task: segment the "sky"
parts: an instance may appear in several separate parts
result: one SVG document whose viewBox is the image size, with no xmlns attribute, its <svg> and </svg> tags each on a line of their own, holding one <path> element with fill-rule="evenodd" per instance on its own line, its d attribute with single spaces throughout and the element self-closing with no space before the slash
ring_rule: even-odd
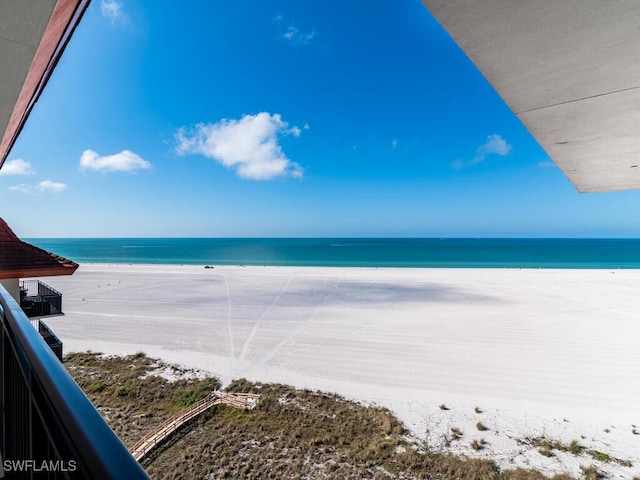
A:
<svg viewBox="0 0 640 480">
<path fill-rule="evenodd" d="M 419 0 L 370 0 L 324 0 L 318 3 L 295 0 L 194 1 L 93 0 L 0 174 L 0 214 L 21 238 L 74 237 L 640 237 L 640 191 L 579 194 Z"/>
</svg>

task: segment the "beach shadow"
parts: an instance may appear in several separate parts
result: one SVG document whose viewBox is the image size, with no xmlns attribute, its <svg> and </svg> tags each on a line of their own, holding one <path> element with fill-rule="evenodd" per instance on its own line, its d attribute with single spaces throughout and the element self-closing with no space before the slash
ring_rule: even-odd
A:
<svg viewBox="0 0 640 480">
<path fill-rule="evenodd" d="M 359 282 L 343 280 L 328 293 L 325 287 L 323 294 L 329 293 L 332 300 L 360 305 L 371 304 L 427 303 L 452 303 L 457 305 L 483 303 L 504 304 L 508 302 L 503 298 L 480 293 L 461 287 L 440 284 L 433 282 L 410 285 L 391 282 Z M 287 290 L 279 300 L 278 305 L 282 305 L 303 297 L 310 298 L 318 295 L 318 286 L 311 284 L 292 283 Z"/>
</svg>

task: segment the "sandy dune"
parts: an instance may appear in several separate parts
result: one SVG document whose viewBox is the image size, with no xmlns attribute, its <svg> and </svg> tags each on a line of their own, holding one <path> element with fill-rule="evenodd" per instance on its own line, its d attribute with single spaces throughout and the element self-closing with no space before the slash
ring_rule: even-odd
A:
<svg viewBox="0 0 640 480">
<path fill-rule="evenodd" d="M 337 392 L 349 397 L 389 407 L 434 449 L 445 446 L 444 436 L 454 425 L 465 433 L 449 447 L 458 452 L 497 459 L 501 466 L 535 466 L 548 472 L 565 471 L 578 475 L 580 465 L 596 465 L 616 478 L 632 478 L 640 473 L 640 270 L 385 269 L 281 267 L 225 267 L 101 265 L 84 264 L 73 276 L 45 279 L 62 293 L 66 316 L 51 318 L 48 322 L 65 344 L 66 351 L 96 350 L 108 353 L 132 353 L 138 351 L 213 373 L 225 382 L 242 376 L 255 381 L 274 381 Z M 575 439 L 584 447 L 634 464 L 628 468 L 615 461 L 597 462 L 585 451 L 579 456 L 557 451 L 552 457 L 541 456 L 536 447 L 521 443 L 528 437 L 543 437 L 567 443 Z M 477 453 L 470 448 L 471 440 L 481 438 L 489 444 Z M 475 426 L 479 420 L 489 429 L 481 432 Z"/>
</svg>

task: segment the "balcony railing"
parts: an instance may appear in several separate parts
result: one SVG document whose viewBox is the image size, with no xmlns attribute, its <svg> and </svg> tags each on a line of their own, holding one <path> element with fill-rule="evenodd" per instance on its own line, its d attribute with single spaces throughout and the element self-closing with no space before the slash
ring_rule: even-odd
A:
<svg viewBox="0 0 640 480">
<path fill-rule="evenodd" d="M 40 319 L 30 319 L 31 323 L 34 328 L 38 331 L 45 342 L 51 349 L 58 359 L 62 362 L 63 360 L 63 344 L 61 340 L 57 337 L 53 331 L 45 322 Z"/>
<path fill-rule="evenodd" d="M 105 422 L 30 322 L 16 301 L 0 286 L 0 454 L 0 477 L 24 479 L 43 478 L 112 480 L 121 479 L 149 479 L 144 471 Z"/>
<path fill-rule="evenodd" d="M 28 318 L 56 315 L 62 315 L 62 294 L 40 280 L 22 280 L 20 283 L 20 305 Z"/>
</svg>

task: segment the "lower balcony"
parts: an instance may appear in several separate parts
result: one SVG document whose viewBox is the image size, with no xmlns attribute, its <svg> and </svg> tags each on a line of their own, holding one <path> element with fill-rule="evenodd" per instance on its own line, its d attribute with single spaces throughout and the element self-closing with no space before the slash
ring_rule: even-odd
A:
<svg viewBox="0 0 640 480">
<path fill-rule="evenodd" d="M 44 317 L 63 314 L 62 309 L 62 294 L 45 283 L 39 280 L 21 280 L 19 285 L 20 291 L 20 306 L 28 318 L 40 317 Z"/>
<path fill-rule="evenodd" d="M 63 360 L 63 344 L 62 342 L 45 322 L 38 318 L 34 319 L 30 319 L 33 326 L 56 356 L 62 363 Z"/>
</svg>

